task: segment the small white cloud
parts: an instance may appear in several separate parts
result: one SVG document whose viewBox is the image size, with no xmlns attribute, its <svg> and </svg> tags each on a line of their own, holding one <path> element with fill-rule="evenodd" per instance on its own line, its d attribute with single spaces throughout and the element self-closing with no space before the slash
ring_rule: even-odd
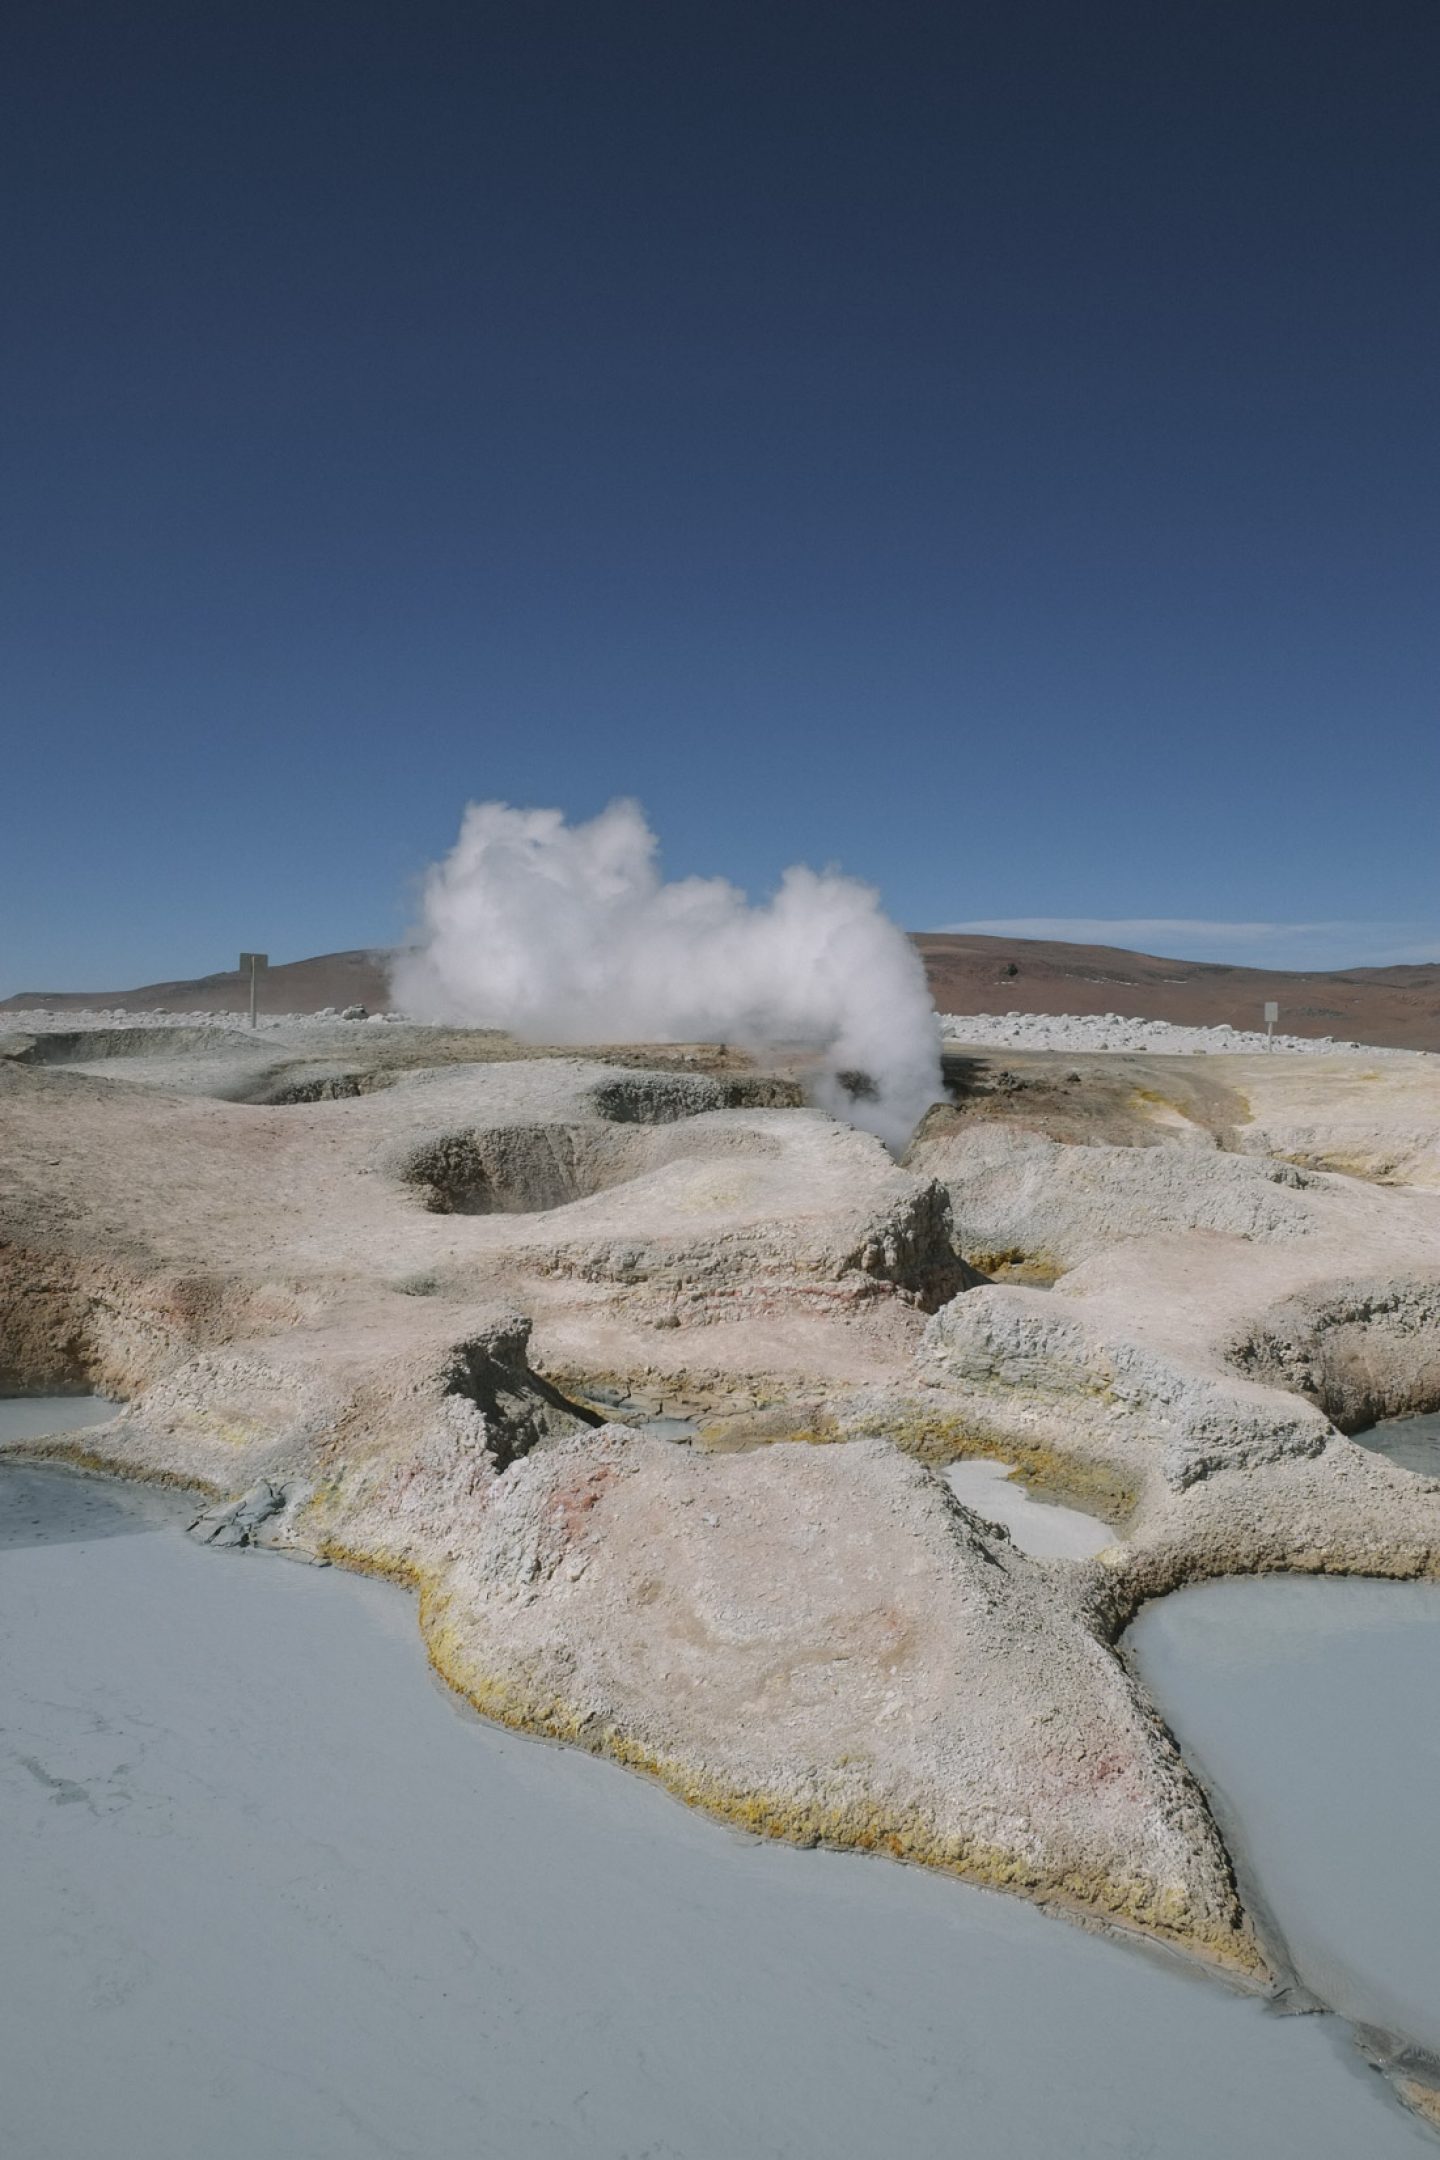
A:
<svg viewBox="0 0 1440 2160">
<path fill-rule="evenodd" d="M 1214 921 L 1185 918 L 1042 918 L 984 918 L 943 925 L 944 932 L 1109 946 L 1176 959 L 1206 960 L 1290 969 L 1336 970 L 1364 966 L 1388 966 L 1440 962 L 1440 925 L 1419 923 Z"/>
</svg>

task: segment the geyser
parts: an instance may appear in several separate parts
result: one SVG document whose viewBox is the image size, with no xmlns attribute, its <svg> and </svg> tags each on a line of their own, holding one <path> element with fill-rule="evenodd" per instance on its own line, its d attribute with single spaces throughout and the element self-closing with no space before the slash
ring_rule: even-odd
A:
<svg viewBox="0 0 1440 2160">
<path fill-rule="evenodd" d="M 523 1037 L 554 1042 L 725 1040 L 756 1046 L 784 1042 L 816 1047 L 824 1058 L 815 1096 L 831 1111 L 898 1147 L 941 1091 L 939 1029 L 920 960 L 905 935 L 881 912 L 876 892 L 852 878 L 792 866 L 771 900 L 757 906 L 725 879 L 661 881 L 656 842 L 638 803 L 617 800 L 589 823 L 570 825 L 558 809 L 520 810 L 495 801 L 469 805 L 453 852 L 428 874 L 419 944 L 395 963 L 395 1002 L 418 1019 L 505 1028 Z"/>
</svg>

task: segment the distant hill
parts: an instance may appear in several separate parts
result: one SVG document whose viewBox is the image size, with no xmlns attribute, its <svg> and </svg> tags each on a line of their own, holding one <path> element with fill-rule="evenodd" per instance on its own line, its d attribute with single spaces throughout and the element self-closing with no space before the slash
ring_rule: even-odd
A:
<svg viewBox="0 0 1440 2160">
<path fill-rule="evenodd" d="M 953 1012 L 1115 1013 L 1188 1025 L 1261 1027 L 1265 1002 L 1279 1003 L 1281 1030 L 1300 1036 L 1330 1036 L 1386 1046 L 1440 1051 L 1440 963 L 1327 972 L 1294 972 L 1171 959 L 1109 947 L 978 935 L 918 933 L 913 938 L 923 958 L 937 1009 Z"/>
<path fill-rule="evenodd" d="M 1265 1001 L 1278 1002 L 1283 1032 L 1350 1039 L 1386 1046 L 1440 1051 L 1440 963 L 1331 972 L 1292 972 L 1170 959 L 1108 947 L 964 934 L 914 933 L 938 1009 L 951 1012 L 1114 1013 L 1194 1025 L 1261 1026 Z M 373 1011 L 388 1008 L 387 953 L 355 949 L 272 966 L 261 978 L 259 1000 L 262 1012 L 299 1012 L 361 1004 Z M 189 981 L 158 983 L 124 991 L 20 992 L 0 1002 L 0 1011 L 23 1007 L 242 1011 L 248 1006 L 248 978 L 228 970 Z"/>
<path fill-rule="evenodd" d="M 372 1011 L 389 1008 L 388 953 L 365 950 L 351 950 L 270 966 L 258 977 L 257 1008 L 266 1013 L 311 1012 L 330 1006 L 340 1010 L 360 1003 Z M 33 1006 L 59 1010 L 95 1009 L 188 1012 L 198 1010 L 222 1012 L 249 1011 L 249 975 L 230 970 L 186 981 L 162 982 L 128 990 L 73 992 L 23 991 L 0 1001 L 0 1011 Z"/>
</svg>

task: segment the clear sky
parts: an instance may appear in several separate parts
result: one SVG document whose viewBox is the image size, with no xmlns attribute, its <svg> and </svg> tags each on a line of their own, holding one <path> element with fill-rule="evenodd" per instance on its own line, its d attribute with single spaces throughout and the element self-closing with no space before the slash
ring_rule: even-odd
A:
<svg viewBox="0 0 1440 2160">
<path fill-rule="evenodd" d="M 760 892 L 794 859 L 863 874 L 910 927 L 1001 921 L 1239 958 L 1440 957 L 1436 862 L 1440 296 L 1440 10 L 1433 0 L 817 0 L 404 0 L 9 1 L 0 38 L 3 259 L 0 990 L 104 986 L 395 938 L 421 867 L 448 847 L 469 796 L 593 812 L 616 793 L 641 798 L 674 873 L 724 873 Z"/>
</svg>

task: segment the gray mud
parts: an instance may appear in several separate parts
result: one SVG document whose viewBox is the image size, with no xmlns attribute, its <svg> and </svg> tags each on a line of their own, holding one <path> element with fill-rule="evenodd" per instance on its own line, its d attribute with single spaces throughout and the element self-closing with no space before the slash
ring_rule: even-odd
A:
<svg viewBox="0 0 1440 2160">
<path fill-rule="evenodd" d="M 0 1397 L 0 1444 L 21 1442 L 69 1433 L 107 1422 L 121 1411 L 122 1405 L 98 1395 Z"/>
<path fill-rule="evenodd" d="M 1407 1417 L 1389 1419 L 1353 1434 L 1355 1442 L 1401 1467 L 1440 1479 L 1440 1413 L 1431 1412 Z"/>
<path fill-rule="evenodd" d="M 1078 1559 L 1091 1557 L 1116 1541 L 1116 1533 L 1098 1518 L 1071 1507 L 1039 1498 L 1012 1479 L 1013 1465 L 986 1459 L 968 1459 L 949 1464 L 941 1473 L 960 1502 L 981 1516 L 1002 1523 L 1019 1549 L 1036 1557 Z"/>
<path fill-rule="evenodd" d="M 1435 2150 L 1331 2018 L 1285 2019 L 1157 1957 L 1063 1926 L 1023 1903 L 873 1860 L 753 1842 L 688 1813 L 656 1788 L 609 1765 L 478 1724 L 429 1680 L 407 1599 L 379 1583 L 199 1548 L 162 1520 L 156 1495 L 14 1465 L 0 1467 L 0 1491 L 27 1534 L 0 1555 L 0 1791 L 6 1856 L 0 2066 L 6 2153 L 18 2160 L 227 2160 L 510 2155 L 529 2160 L 874 2160 L 872 2156 L 1204 2160 L 1219 2152 L 1378 2160 Z"/>
<path fill-rule="evenodd" d="M 1440 1873 L 1435 1864 L 1436 1825 L 1440 1818 L 1440 1585 L 1270 1576 L 1189 1588 L 1146 1608 L 1127 1635 L 1145 1682 L 1209 1793 L 1248 1888 L 1277 1925 L 1299 1977 L 1316 1996 L 1348 2018 L 1433 2051 L 1440 2051 Z"/>
</svg>

